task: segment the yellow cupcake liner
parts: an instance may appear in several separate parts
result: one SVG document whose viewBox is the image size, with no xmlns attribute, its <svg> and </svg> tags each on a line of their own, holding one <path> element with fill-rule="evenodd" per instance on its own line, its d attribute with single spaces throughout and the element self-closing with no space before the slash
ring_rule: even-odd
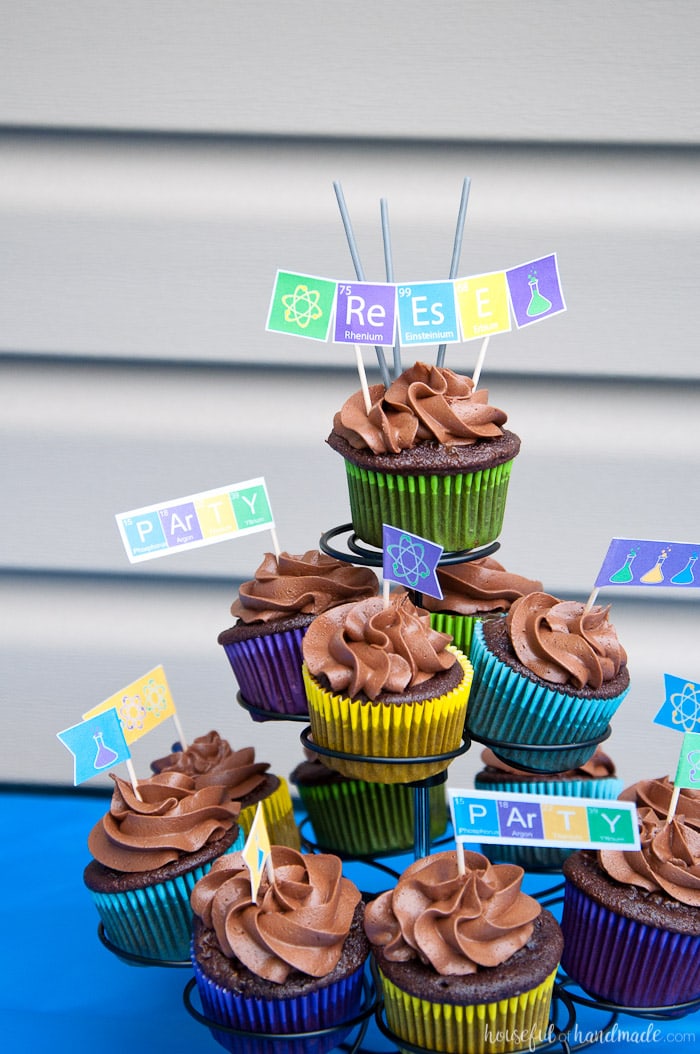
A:
<svg viewBox="0 0 700 1054">
<path fill-rule="evenodd" d="M 301 839 L 294 815 L 293 805 L 287 781 L 283 777 L 279 777 L 279 787 L 261 801 L 266 826 L 271 844 L 276 845 L 282 845 L 299 850 L 301 846 Z M 247 840 L 257 809 L 258 803 L 254 803 L 241 809 L 238 820 Z"/>
<path fill-rule="evenodd" d="M 354 701 L 326 690 L 312 677 L 304 663 L 303 671 L 313 742 L 327 749 L 357 756 L 358 760 L 323 755 L 324 764 L 349 778 L 381 783 L 406 783 L 427 778 L 445 770 L 452 759 L 410 763 L 411 758 L 426 758 L 450 753 L 461 746 L 473 671 L 468 658 L 451 644 L 449 648 L 463 668 L 464 676 L 459 685 L 445 695 L 423 701 L 400 704 L 385 704 L 368 701 Z M 406 764 L 384 764 L 363 759 L 376 758 L 407 759 Z"/>
<path fill-rule="evenodd" d="M 516 1051 L 532 1049 L 547 1038 L 552 993 L 556 969 L 540 985 L 522 994 L 486 1004 L 460 1005 L 433 1003 L 410 994 L 397 987 L 379 971 L 388 1026 L 397 1037 L 427 1050 L 455 1054 L 509 1054 Z"/>
</svg>

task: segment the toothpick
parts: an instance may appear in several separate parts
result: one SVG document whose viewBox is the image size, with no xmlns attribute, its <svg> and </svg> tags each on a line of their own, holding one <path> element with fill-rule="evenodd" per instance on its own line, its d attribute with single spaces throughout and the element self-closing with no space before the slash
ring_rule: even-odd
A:
<svg viewBox="0 0 700 1054">
<path fill-rule="evenodd" d="M 181 747 L 183 751 L 187 750 L 188 746 L 186 741 L 181 723 L 176 712 L 174 712 L 172 716 L 176 729 Z"/>
<path fill-rule="evenodd" d="M 274 526 L 270 528 L 270 532 L 274 550 L 276 557 L 279 558 L 281 551 L 278 539 Z"/>
<path fill-rule="evenodd" d="M 382 591 L 383 601 L 383 606 L 385 610 L 388 607 L 390 602 L 390 588 L 391 584 L 389 580 L 385 579 L 384 578 Z"/>
<path fill-rule="evenodd" d="M 384 250 L 386 278 L 388 283 L 393 283 L 394 277 L 392 253 L 388 215 L 388 204 L 383 197 L 380 201 L 381 220 Z M 393 351 L 394 379 L 398 377 L 402 371 L 400 344 L 397 333 L 395 336 Z"/>
<path fill-rule="evenodd" d="M 674 787 L 667 815 L 666 822 L 670 823 L 674 818 L 679 798 L 681 789 L 680 785 L 674 785 Z"/>
<path fill-rule="evenodd" d="M 458 873 L 460 876 L 464 876 L 466 872 L 465 856 L 464 849 L 464 844 L 461 840 L 457 840 L 457 849 L 456 853 L 457 859 Z"/>
<path fill-rule="evenodd" d="M 449 277 L 452 280 L 456 278 L 459 266 L 466 215 L 471 181 L 469 177 L 465 177 L 463 184 L 459 210 L 455 234 Z M 437 358 L 437 364 L 440 368 L 444 365 L 444 361 L 446 348 L 446 344 L 441 344 L 438 349 Z"/>
<path fill-rule="evenodd" d="M 489 341 L 489 337 L 488 335 L 483 339 L 472 379 L 474 392 L 476 390 L 480 378 L 480 374 L 483 366 Z"/>
<path fill-rule="evenodd" d="M 337 180 L 333 183 L 350 251 L 358 281 L 365 281 L 364 271 L 361 263 L 341 185 Z M 375 350 L 384 385 L 389 388 L 391 380 L 381 346 L 375 346 Z"/>
<path fill-rule="evenodd" d="M 598 588 L 594 588 L 587 601 L 585 605 L 582 613 L 582 617 L 586 615 L 591 609 L 597 597 L 598 593 Z"/>
<path fill-rule="evenodd" d="M 133 791 L 136 798 L 139 802 L 143 800 L 138 789 L 138 783 L 134 767 L 131 758 L 126 758 L 125 763 L 130 779 Z"/>
<path fill-rule="evenodd" d="M 371 408 L 371 400 L 362 355 L 362 350 L 360 344 L 355 344 L 356 361 L 365 407 L 365 412 L 369 415 Z"/>
</svg>

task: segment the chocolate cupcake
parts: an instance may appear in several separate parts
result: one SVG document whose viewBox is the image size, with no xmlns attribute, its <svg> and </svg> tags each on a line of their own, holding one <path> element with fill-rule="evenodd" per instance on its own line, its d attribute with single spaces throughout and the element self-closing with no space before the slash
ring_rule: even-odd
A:
<svg viewBox="0 0 700 1054">
<path fill-rule="evenodd" d="M 265 714 L 255 715 L 255 711 L 295 715 L 307 713 L 306 697 L 301 672 L 301 641 L 314 616 L 336 605 L 378 594 L 378 580 L 371 570 L 334 559 L 316 550 L 310 550 L 300 555 L 266 553 L 252 580 L 242 584 L 230 611 L 237 621 L 218 635 L 218 643 L 223 647 L 245 702 L 253 708 L 254 717 L 265 720 Z"/>
<path fill-rule="evenodd" d="M 489 405 L 487 390 L 475 391 L 471 380 L 448 369 L 419 362 L 402 373 L 388 388 L 378 384 L 369 388 L 371 407 L 368 415 L 362 391 L 353 394 L 335 416 L 328 444 L 344 458 L 353 529 L 360 539 L 381 549 L 383 523 L 427 538 L 451 551 L 476 548 L 497 539 L 502 527 L 512 464 L 520 449 L 520 437 L 502 427 L 508 418 L 505 412 Z"/>
<path fill-rule="evenodd" d="M 605 737 L 609 722 L 629 691 L 630 681 L 626 654 L 609 619 L 609 608 L 594 606 L 588 612 L 580 602 L 564 602 L 546 593 L 534 592 L 515 601 L 504 619 L 476 624 L 470 655 L 474 670 L 474 681 L 467 720 L 468 731 L 478 740 L 485 741 L 502 759 L 520 768 L 556 773 L 580 766 L 592 756 L 597 744 Z"/>
</svg>

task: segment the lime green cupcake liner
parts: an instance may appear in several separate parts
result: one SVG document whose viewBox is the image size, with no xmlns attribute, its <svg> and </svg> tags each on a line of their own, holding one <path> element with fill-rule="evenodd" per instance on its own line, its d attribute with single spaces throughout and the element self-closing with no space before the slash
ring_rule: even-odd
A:
<svg viewBox="0 0 700 1054">
<path fill-rule="evenodd" d="M 551 1001 L 556 969 L 544 982 L 527 992 L 489 1004 L 461 1005 L 430 1002 L 399 989 L 379 971 L 388 1026 L 397 1037 L 426 1050 L 454 1054 L 503 1054 L 523 1050 L 530 1050 L 547 1038 Z"/>
<path fill-rule="evenodd" d="M 283 777 L 279 777 L 279 786 L 272 793 L 262 800 L 262 807 L 270 842 L 274 845 L 282 845 L 299 850 L 301 846 L 301 839 L 294 815 L 293 805 L 287 781 Z M 257 809 L 257 803 L 243 807 L 238 818 L 238 822 L 244 833 L 244 838 L 248 837 Z"/>
<path fill-rule="evenodd" d="M 303 668 L 313 742 L 324 748 L 357 757 L 348 759 L 324 756 L 324 764 L 350 778 L 385 783 L 405 783 L 424 779 L 444 771 L 452 759 L 411 763 L 411 758 L 426 758 L 450 753 L 461 746 L 473 672 L 470 661 L 455 646 L 449 646 L 465 672 L 458 687 L 441 697 L 402 704 L 385 704 L 368 701 L 354 701 L 326 690 L 310 674 L 305 664 Z M 405 760 L 405 764 L 384 764 L 363 760 L 366 758 L 393 758 Z"/>
<path fill-rule="evenodd" d="M 383 528 L 385 523 L 429 539 L 449 551 L 475 548 L 495 540 L 501 533 L 513 460 L 476 472 L 449 476 L 433 475 L 408 476 L 378 472 L 358 466 L 346 460 L 346 475 L 353 528 L 358 538 L 381 549 Z"/>
<path fill-rule="evenodd" d="M 338 780 L 337 782 L 315 785 L 297 784 L 298 792 L 311 824 L 316 841 L 321 849 L 352 856 L 369 856 L 412 848 L 414 844 L 414 789 L 401 784 L 372 783 L 362 780 Z M 448 814 L 444 784 L 437 784 L 428 788 L 431 842 L 440 837 L 446 830 Z"/>
</svg>

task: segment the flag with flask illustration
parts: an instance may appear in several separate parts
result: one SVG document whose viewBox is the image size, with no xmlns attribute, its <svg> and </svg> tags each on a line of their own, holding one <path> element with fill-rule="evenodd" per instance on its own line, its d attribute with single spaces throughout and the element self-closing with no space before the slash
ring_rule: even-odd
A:
<svg viewBox="0 0 700 1054">
<path fill-rule="evenodd" d="M 654 718 L 654 722 L 661 725 L 683 733 L 700 733 L 700 684 L 675 676 L 664 674 L 665 688 L 665 697 L 663 705 Z"/>
<path fill-rule="evenodd" d="M 649 586 L 679 588 L 700 588 L 700 580 L 695 571 L 695 565 L 700 555 L 700 544 L 623 538 L 613 538 L 595 582 L 597 588 L 608 586 Z"/>
<path fill-rule="evenodd" d="M 256 902 L 257 894 L 262 878 L 266 863 L 271 852 L 271 845 L 266 825 L 262 803 L 259 803 L 247 838 L 242 852 L 242 856 L 250 871 L 252 902 Z"/>
<path fill-rule="evenodd" d="M 505 271 L 512 311 L 517 327 L 521 328 L 566 310 L 560 281 L 556 254 L 551 254 Z"/>
<path fill-rule="evenodd" d="M 128 761 L 131 756 L 116 709 L 112 708 L 57 733 L 57 737 L 74 756 L 74 785 L 79 785 L 92 777 L 108 770 L 119 763 Z"/>
<path fill-rule="evenodd" d="M 386 581 L 392 581 L 407 588 L 441 599 L 443 596 L 436 572 L 444 548 L 429 540 L 387 524 L 383 524 L 383 576 Z"/>
<path fill-rule="evenodd" d="M 91 718 L 111 709 L 115 709 L 121 723 L 126 742 L 130 744 L 149 732 L 167 718 L 175 716 L 175 708 L 168 683 L 162 666 L 158 666 L 125 687 L 83 715 L 83 719 Z"/>
</svg>

